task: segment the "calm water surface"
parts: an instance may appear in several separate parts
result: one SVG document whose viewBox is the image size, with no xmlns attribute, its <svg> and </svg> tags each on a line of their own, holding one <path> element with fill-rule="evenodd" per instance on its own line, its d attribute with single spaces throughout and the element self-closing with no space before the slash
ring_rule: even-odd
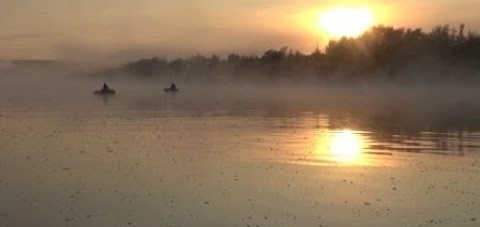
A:
<svg viewBox="0 0 480 227">
<path fill-rule="evenodd" d="M 480 226 L 480 131 L 475 128 L 476 118 L 446 114 L 408 115 L 416 111 L 399 112 L 365 111 L 355 105 L 356 101 L 344 103 L 326 102 L 292 107 L 294 102 L 270 101 L 268 105 L 253 103 L 247 97 L 223 99 L 221 94 L 208 96 L 204 101 L 196 100 L 192 94 L 182 93 L 173 96 L 147 92 L 134 95 L 126 88 L 117 97 L 106 99 L 95 97 L 89 93 L 65 97 L 49 91 L 36 96 L 4 92 L 0 112 L 0 226 L 258 226 Z M 458 123 L 443 124 L 446 119 L 458 119 Z M 344 105 L 350 108 L 335 108 Z"/>
</svg>

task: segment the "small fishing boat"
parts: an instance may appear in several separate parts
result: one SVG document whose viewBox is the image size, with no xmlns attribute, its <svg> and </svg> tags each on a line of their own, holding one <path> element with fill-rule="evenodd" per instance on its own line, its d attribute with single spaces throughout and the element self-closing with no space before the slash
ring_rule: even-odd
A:
<svg viewBox="0 0 480 227">
<path fill-rule="evenodd" d="M 94 94 L 99 95 L 115 95 L 116 93 L 116 91 L 108 87 L 109 86 L 105 83 L 104 82 L 102 89 L 95 91 Z"/>
<path fill-rule="evenodd" d="M 170 87 L 166 88 L 164 88 L 164 91 L 168 93 L 171 92 L 177 92 L 179 91 L 174 83 L 172 83 Z"/>
</svg>

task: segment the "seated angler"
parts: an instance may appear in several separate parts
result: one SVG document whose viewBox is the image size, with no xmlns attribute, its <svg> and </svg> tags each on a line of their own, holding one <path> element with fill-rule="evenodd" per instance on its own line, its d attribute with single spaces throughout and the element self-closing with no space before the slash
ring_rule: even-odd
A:
<svg viewBox="0 0 480 227">
<path fill-rule="evenodd" d="M 179 91 L 176 86 L 175 83 L 173 83 L 169 86 L 171 87 L 165 88 L 164 87 L 164 91 L 167 92 L 177 92 Z"/>
<path fill-rule="evenodd" d="M 106 83 L 104 83 L 103 86 L 102 91 L 109 91 L 110 89 Z"/>
<path fill-rule="evenodd" d="M 173 83 L 172 83 L 169 89 L 172 91 L 176 91 L 177 89 L 175 84 Z"/>
<path fill-rule="evenodd" d="M 102 89 L 95 91 L 94 93 L 98 95 L 112 95 L 116 93 L 115 90 L 112 89 L 108 87 L 109 86 L 105 83 L 104 82 Z"/>
</svg>

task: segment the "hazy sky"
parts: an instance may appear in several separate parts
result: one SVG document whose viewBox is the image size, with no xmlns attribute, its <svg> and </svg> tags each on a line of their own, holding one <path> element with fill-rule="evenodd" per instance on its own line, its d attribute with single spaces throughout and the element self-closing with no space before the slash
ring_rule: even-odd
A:
<svg viewBox="0 0 480 227">
<path fill-rule="evenodd" d="M 215 53 L 221 54 L 233 51 L 243 53 L 259 53 L 266 49 L 286 46 L 308 52 L 317 46 L 317 42 L 321 47 L 329 39 L 317 26 L 318 13 L 327 8 L 338 5 L 369 6 L 375 14 L 375 23 L 398 26 L 414 26 L 428 29 L 433 25 L 466 23 L 468 28 L 479 31 L 480 25 L 480 0 L 383 0 L 367 1 L 297 0 L 178 0 L 174 1 L 150 0 L 0 0 L 0 59 L 24 58 L 83 59 L 101 58 L 119 60 L 155 55 L 167 57 L 183 56 L 198 53 L 208 54 Z"/>
</svg>

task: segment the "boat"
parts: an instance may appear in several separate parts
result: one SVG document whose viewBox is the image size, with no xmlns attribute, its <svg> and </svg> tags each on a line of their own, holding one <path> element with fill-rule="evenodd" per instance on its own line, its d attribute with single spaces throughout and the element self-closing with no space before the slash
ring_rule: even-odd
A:
<svg viewBox="0 0 480 227">
<path fill-rule="evenodd" d="M 179 92 L 179 91 L 174 83 L 172 83 L 170 87 L 166 88 L 164 88 L 164 91 L 168 93 L 172 92 L 176 93 L 174 92 Z"/>
<path fill-rule="evenodd" d="M 102 88 L 103 89 L 98 90 L 93 93 L 96 95 L 115 95 L 116 93 L 117 92 L 113 89 L 109 88 L 107 84 L 105 82 Z"/>
</svg>

